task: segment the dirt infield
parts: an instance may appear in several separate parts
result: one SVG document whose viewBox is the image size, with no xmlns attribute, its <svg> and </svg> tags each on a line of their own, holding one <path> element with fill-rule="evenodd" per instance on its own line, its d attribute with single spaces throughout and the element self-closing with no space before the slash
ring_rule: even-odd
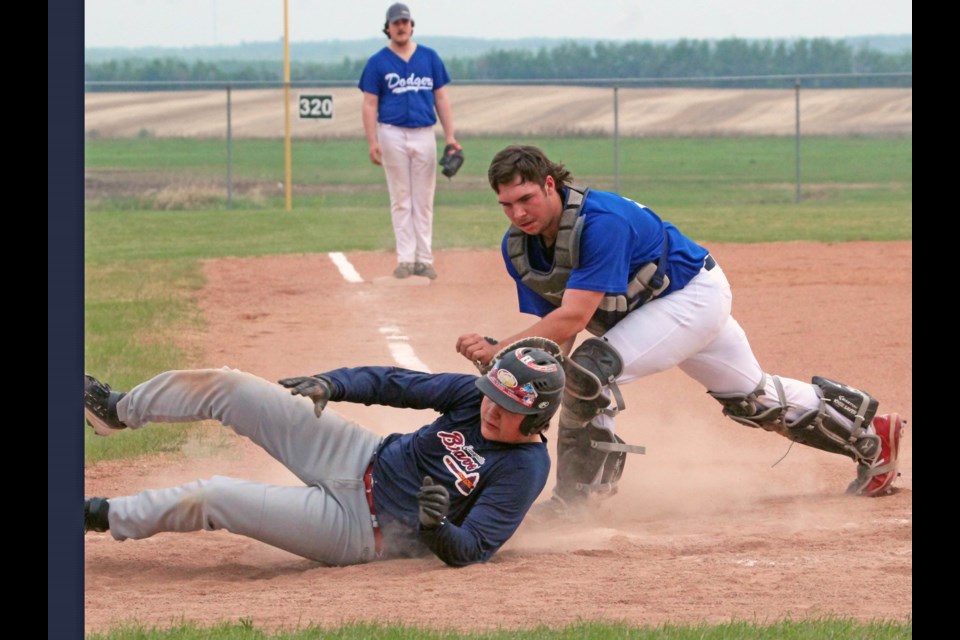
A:
<svg viewBox="0 0 960 640">
<path fill-rule="evenodd" d="M 348 621 L 392 621 L 462 630 L 558 625 L 582 619 L 624 620 L 634 624 L 742 620 L 764 621 L 826 615 L 905 620 L 912 616 L 912 422 L 905 433 L 896 493 L 876 500 L 843 495 L 855 471 L 851 460 L 789 443 L 778 436 L 724 420 L 715 401 L 677 370 L 626 385 L 626 408 L 617 430 L 629 442 L 646 445 L 648 454 L 629 458 L 619 494 L 606 501 L 594 523 L 542 531 L 525 524 L 490 563 L 451 570 L 436 559 L 398 560 L 345 568 L 327 567 L 225 532 L 163 534 L 141 541 L 116 542 L 106 533 L 85 536 L 85 627 L 88 633 L 129 621 L 165 626 L 186 620 L 204 624 L 245 620 L 269 629 L 338 624 Z M 346 283 L 327 255 L 310 255 L 216 260 L 205 263 L 206 286 L 198 295 L 207 330 L 185 338 L 203 354 L 200 366 L 234 366 L 270 379 L 314 373 L 337 366 L 393 362 L 384 330 L 405 335 L 417 356 L 433 371 L 471 372 L 471 366 L 454 351 L 455 338 L 468 330 L 503 337 L 531 319 L 519 314 L 497 251 L 444 251 L 437 254 L 438 279 L 428 286 L 391 286 L 372 282 L 393 270 L 392 252 L 348 253 L 364 283 Z M 912 242 L 819 244 L 799 242 L 761 245 L 707 244 L 734 287 L 734 309 L 766 371 L 802 379 L 824 374 L 862 387 L 880 399 L 880 409 L 912 417 Z M 85 475 L 86 495 L 128 494 L 219 474 L 284 484 L 297 482 L 289 472 L 248 442 L 212 424 L 208 433 L 223 433 L 224 448 L 200 440 L 185 453 L 88 467 Z M 430 420 L 432 415 L 336 403 L 330 407 L 380 433 L 412 430 Z"/>
</svg>

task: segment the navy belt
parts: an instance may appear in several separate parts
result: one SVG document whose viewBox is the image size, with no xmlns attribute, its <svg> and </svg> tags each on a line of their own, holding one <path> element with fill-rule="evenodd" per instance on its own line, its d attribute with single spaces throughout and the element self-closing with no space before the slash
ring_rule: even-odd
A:
<svg viewBox="0 0 960 640">
<path fill-rule="evenodd" d="M 705 259 L 703 268 L 708 271 L 712 269 L 717 266 L 717 262 L 712 256 L 708 254 Z"/>
</svg>

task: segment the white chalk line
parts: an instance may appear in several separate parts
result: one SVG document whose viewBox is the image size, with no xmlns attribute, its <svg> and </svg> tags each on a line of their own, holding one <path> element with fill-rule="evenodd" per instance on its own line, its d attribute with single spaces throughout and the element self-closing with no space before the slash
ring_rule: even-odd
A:
<svg viewBox="0 0 960 640">
<path fill-rule="evenodd" d="M 332 252 L 327 254 L 331 260 L 338 269 L 345 280 L 352 283 L 362 283 L 363 279 L 356 270 L 343 253 L 337 252 Z"/>
<path fill-rule="evenodd" d="M 400 329 L 393 325 L 387 325 L 379 328 L 379 332 L 386 338 L 388 347 L 395 361 L 402 367 L 430 373 L 429 367 L 418 358 L 409 342 L 409 338 L 401 333 Z M 343 253 L 331 251 L 328 255 L 346 281 L 352 283 L 360 283 L 365 282 Z"/>
<path fill-rule="evenodd" d="M 431 373 L 429 367 L 418 358 L 409 343 L 409 338 L 401 333 L 398 327 L 391 325 L 386 325 L 379 329 L 380 333 L 386 337 L 387 341 L 388 347 L 396 362 L 402 367 L 409 369 Z"/>
</svg>

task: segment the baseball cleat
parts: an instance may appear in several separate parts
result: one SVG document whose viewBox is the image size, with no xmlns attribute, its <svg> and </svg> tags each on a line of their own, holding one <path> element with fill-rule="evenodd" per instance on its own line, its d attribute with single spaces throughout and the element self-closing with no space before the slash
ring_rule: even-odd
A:
<svg viewBox="0 0 960 640">
<path fill-rule="evenodd" d="M 97 380 L 91 376 L 84 374 L 84 414 L 88 425 L 92 427 L 97 435 L 108 436 L 127 427 L 121 422 L 117 414 L 116 403 L 126 394 L 112 391 L 110 386 Z"/>
<path fill-rule="evenodd" d="M 437 279 L 437 274 L 432 265 L 419 262 L 415 264 L 414 271 L 414 275 L 425 277 L 432 280 Z"/>
<path fill-rule="evenodd" d="M 394 278 L 403 279 L 410 277 L 414 272 L 414 264 L 406 262 L 402 262 L 398 264 L 393 273 Z"/>
<path fill-rule="evenodd" d="M 890 413 L 874 417 L 872 424 L 873 428 L 881 443 L 880 451 L 876 458 L 873 462 L 858 464 L 858 476 L 848 489 L 848 493 L 862 496 L 875 497 L 892 493 L 891 485 L 899 475 L 898 468 L 898 458 L 901 435 L 906 421 L 902 419 L 898 413 Z"/>
<path fill-rule="evenodd" d="M 109 530 L 109 523 L 108 519 L 109 507 L 109 503 L 106 498 L 98 497 L 86 499 L 84 505 L 84 532 L 94 531 L 95 532 L 104 532 Z"/>
</svg>

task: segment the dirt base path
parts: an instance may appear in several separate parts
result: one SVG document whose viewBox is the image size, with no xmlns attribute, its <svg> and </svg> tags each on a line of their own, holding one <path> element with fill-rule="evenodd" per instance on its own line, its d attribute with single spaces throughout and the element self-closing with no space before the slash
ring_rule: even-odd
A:
<svg viewBox="0 0 960 640">
<path fill-rule="evenodd" d="M 491 562 L 454 571 L 435 559 L 399 560 L 345 568 L 327 567 L 225 532 L 161 534 L 144 541 L 115 542 L 108 534 L 88 533 L 85 539 L 85 626 L 88 633 L 133 620 L 151 626 L 248 620 L 265 630 L 356 621 L 390 621 L 462 630 L 561 625 L 583 619 L 624 620 L 633 624 L 690 623 L 832 615 L 869 619 L 908 619 L 912 614 L 912 423 L 907 426 L 901 452 L 901 476 L 895 494 L 873 500 L 842 494 L 855 472 L 851 460 L 790 443 L 775 434 L 740 426 L 722 417 L 717 403 L 677 370 L 634 382 L 623 389 L 627 406 L 617 430 L 628 442 L 646 445 L 648 454 L 629 458 L 619 493 L 604 503 L 595 522 L 545 531 L 525 524 Z M 199 366 L 235 366 L 270 379 L 314 373 L 338 366 L 395 362 L 388 345 L 402 335 L 429 370 L 471 372 L 471 366 L 454 352 L 455 337 L 468 330 L 503 337 L 531 319 L 518 313 L 497 251 L 446 251 L 437 256 L 439 279 L 424 287 L 373 282 L 393 269 L 392 253 L 347 254 L 365 282 L 346 284 L 327 255 L 312 255 L 216 260 L 204 265 L 208 282 L 200 301 L 207 324 Z M 823 374 L 864 388 L 880 399 L 880 409 L 912 417 L 912 242 L 835 244 L 709 245 L 734 287 L 734 309 L 766 371 L 801 379 Z M 250 443 L 211 424 L 228 446 L 220 449 L 198 446 L 186 454 L 96 465 L 86 470 L 86 495 L 128 494 L 219 474 L 284 484 L 296 483 L 292 475 Z M 338 404 L 336 410 L 382 433 L 411 430 L 431 420 L 431 414 Z"/>
</svg>

